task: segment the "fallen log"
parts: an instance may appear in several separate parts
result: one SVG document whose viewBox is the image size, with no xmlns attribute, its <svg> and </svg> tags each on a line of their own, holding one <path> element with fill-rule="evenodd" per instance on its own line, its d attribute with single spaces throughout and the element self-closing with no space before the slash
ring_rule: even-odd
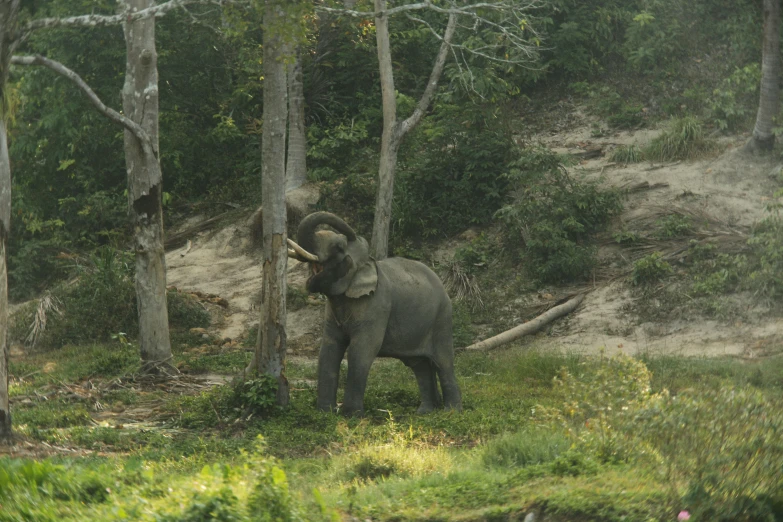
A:
<svg viewBox="0 0 783 522">
<path fill-rule="evenodd" d="M 488 351 L 515 340 L 523 336 L 534 333 L 547 324 L 573 311 L 583 300 L 585 294 L 579 294 L 565 303 L 554 307 L 542 314 L 531 320 L 483 341 L 474 344 L 457 350 L 473 350 Z"/>
</svg>

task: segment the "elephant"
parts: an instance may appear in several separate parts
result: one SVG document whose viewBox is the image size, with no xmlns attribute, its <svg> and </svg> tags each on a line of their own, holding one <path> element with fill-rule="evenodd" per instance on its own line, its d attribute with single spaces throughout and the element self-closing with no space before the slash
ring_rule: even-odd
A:
<svg viewBox="0 0 783 522">
<path fill-rule="evenodd" d="M 341 412 L 346 415 L 364 415 L 364 395 L 370 368 L 376 357 L 397 358 L 414 371 L 421 397 L 420 413 L 427 413 L 442 405 L 449 409 L 462 410 L 461 392 L 455 376 L 452 331 L 452 307 L 450 299 L 439 277 L 427 266 L 417 261 L 396 257 L 376 261 L 370 256 L 368 243 L 340 218 L 328 212 L 314 212 L 301 221 L 297 230 L 297 242 L 288 239 L 288 256 L 309 264 L 311 274 L 306 284 L 309 293 L 320 293 L 328 297 L 318 364 L 317 407 L 325 411 L 335 411 L 341 362 L 347 351 L 348 373 Z M 317 230 L 322 224 L 334 230 Z M 438 389 L 439 378 L 442 396 Z"/>
</svg>

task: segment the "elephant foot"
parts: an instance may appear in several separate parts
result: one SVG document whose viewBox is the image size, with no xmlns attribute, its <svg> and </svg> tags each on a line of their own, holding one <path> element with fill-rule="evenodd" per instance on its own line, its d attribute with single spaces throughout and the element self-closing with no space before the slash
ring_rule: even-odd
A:
<svg viewBox="0 0 783 522">
<path fill-rule="evenodd" d="M 417 414 L 427 414 L 432 412 L 435 410 L 435 406 L 433 404 L 429 403 L 421 403 L 421 404 L 417 410 Z"/>
<path fill-rule="evenodd" d="M 345 404 L 344 402 L 340 409 L 341 414 L 347 417 L 364 417 L 364 410 L 363 405 L 357 405 Z"/>
</svg>

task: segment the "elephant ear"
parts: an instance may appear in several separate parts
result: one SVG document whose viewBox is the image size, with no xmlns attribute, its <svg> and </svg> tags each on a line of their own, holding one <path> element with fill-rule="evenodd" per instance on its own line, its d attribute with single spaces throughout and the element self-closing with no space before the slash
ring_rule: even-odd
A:
<svg viewBox="0 0 783 522">
<path fill-rule="evenodd" d="M 344 295 L 351 298 L 356 298 L 371 294 L 376 290 L 378 281 L 378 276 L 376 264 L 374 260 L 370 261 L 362 265 L 357 271 L 348 288 Z"/>
</svg>

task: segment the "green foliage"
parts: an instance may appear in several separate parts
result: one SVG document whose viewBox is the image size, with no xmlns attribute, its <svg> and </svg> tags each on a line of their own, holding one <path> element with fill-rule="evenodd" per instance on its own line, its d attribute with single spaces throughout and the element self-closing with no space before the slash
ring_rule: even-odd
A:
<svg viewBox="0 0 783 522">
<path fill-rule="evenodd" d="M 630 424 L 634 414 L 654 399 L 650 386 L 652 375 L 642 362 L 622 354 L 609 358 L 602 355 L 598 358 L 585 362 L 577 375 L 564 368 L 554 382 L 556 387 L 562 389 L 563 403 L 559 408 L 541 408 L 540 416 L 545 420 L 563 428 L 576 445 L 577 453 L 563 457 L 566 463 L 575 458 L 577 463 L 583 462 L 578 452 L 585 452 L 596 457 L 602 462 L 613 463 L 627 461 L 636 455 L 639 446 L 622 430 Z"/>
<path fill-rule="evenodd" d="M 242 410 L 243 414 L 267 415 L 273 410 L 276 405 L 276 400 L 278 385 L 276 378 L 268 374 L 264 374 L 252 379 L 242 380 L 234 385 L 233 396 L 231 397 L 230 404 L 235 410 Z"/>
<path fill-rule="evenodd" d="M 467 346 L 473 343 L 476 334 L 473 327 L 469 308 L 471 307 L 463 301 L 457 301 L 452 303 L 453 337 L 454 347 L 461 347 Z"/>
<path fill-rule="evenodd" d="M 591 112 L 605 119 L 611 128 L 626 129 L 640 127 L 644 122 L 642 105 L 629 103 L 629 98 L 620 94 L 614 87 L 604 85 L 596 87 L 584 82 L 571 84 L 576 92 L 587 96 L 587 105 Z M 634 161 L 625 161 L 629 163 Z"/>
<path fill-rule="evenodd" d="M 523 251 L 529 263 L 528 267 L 534 276 L 542 282 L 562 282 L 578 280 L 588 276 L 595 264 L 595 249 L 589 242 L 592 236 L 606 225 L 611 217 L 617 214 L 622 208 L 620 196 L 616 191 L 602 189 L 598 183 L 573 179 L 562 167 L 552 167 L 556 157 L 550 153 L 532 152 L 533 156 L 543 155 L 546 159 L 532 162 L 548 166 L 548 171 L 528 171 L 522 170 L 532 163 L 528 158 L 517 164 L 520 169 L 509 174 L 520 187 L 521 193 L 517 201 L 500 209 L 496 215 L 505 226 L 504 233 L 507 247 L 513 251 Z"/>
<path fill-rule="evenodd" d="M 779 209 L 775 209 L 773 214 L 764 220 L 754 232 L 748 242 L 752 249 L 758 264 L 751 269 L 748 275 L 748 283 L 750 287 L 771 298 L 779 298 L 783 293 L 783 223 Z"/>
<path fill-rule="evenodd" d="M 441 103 L 436 106 L 434 114 L 426 120 L 401 150 L 395 189 L 392 222 L 393 239 L 441 237 L 460 232 L 471 226 L 489 222 L 494 212 L 500 207 L 508 188 L 508 181 L 502 174 L 515 153 L 510 131 L 495 107 L 466 107 L 462 105 Z"/>
<path fill-rule="evenodd" d="M 628 146 L 619 146 L 611 153 L 610 160 L 613 162 L 625 164 L 640 163 L 644 158 L 641 150 L 637 145 L 633 144 Z"/>
<path fill-rule="evenodd" d="M 307 306 L 308 300 L 308 294 L 304 289 L 292 286 L 293 285 L 287 285 L 286 294 L 286 307 L 288 312 L 299 310 Z"/>
<path fill-rule="evenodd" d="M 648 285 L 659 282 L 673 273 L 673 269 L 669 263 L 663 259 L 661 252 L 655 252 L 641 258 L 634 263 L 632 275 L 632 283 L 637 286 Z"/>
<path fill-rule="evenodd" d="M 682 237 L 692 232 L 692 224 L 690 218 L 687 216 L 679 214 L 670 214 L 656 221 L 657 230 L 654 235 L 660 239 L 672 239 Z"/>
<path fill-rule="evenodd" d="M 501 436 L 488 442 L 482 451 L 482 460 L 486 466 L 504 469 L 516 467 L 522 467 L 546 463 L 557 460 L 559 456 L 564 455 L 572 443 L 564 436 L 558 432 L 537 429 L 535 430 L 526 430 Z"/>
<path fill-rule="evenodd" d="M 767 520 L 780 515 L 780 497 L 781 477 L 779 471 L 783 463 L 783 418 L 770 400 L 756 389 L 723 386 L 713 390 L 685 390 L 675 396 L 664 393 L 637 415 L 635 421 L 638 435 L 654 448 L 660 457 L 660 467 L 665 471 L 667 480 L 674 484 L 685 482 L 689 485 L 681 501 L 701 520 Z"/>
<path fill-rule="evenodd" d="M 105 246 L 97 249 L 88 259 L 78 259 L 74 269 L 75 279 L 68 283 L 62 283 L 51 290 L 51 299 L 59 305 L 43 311 L 47 317 L 44 328 L 33 323 L 37 308 L 29 307 L 14 316 L 13 330 L 21 341 L 25 338 L 30 328 L 37 330 L 37 344 L 45 348 L 58 348 L 67 344 L 118 341 L 127 343 L 127 338 L 135 338 L 138 332 L 138 321 L 135 286 L 133 280 L 134 265 L 131 254 Z M 184 329 L 207 326 L 210 320 L 208 312 L 192 297 L 169 290 L 168 297 L 169 322 L 172 327 Z"/>
<path fill-rule="evenodd" d="M 732 74 L 723 80 L 719 87 L 715 88 L 708 102 L 709 116 L 721 130 L 734 131 L 740 129 L 749 128 L 756 113 L 755 109 L 758 103 L 758 92 L 761 79 L 760 64 L 754 63 L 743 67 L 737 67 Z"/>
<path fill-rule="evenodd" d="M 654 139 L 643 149 L 644 157 L 650 161 L 668 161 L 694 159 L 702 156 L 714 150 L 715 144 L 703 136 L 702 124 L 692 117 L 684 117 L 672 121 L 669 128 Z"/>
</svg>

